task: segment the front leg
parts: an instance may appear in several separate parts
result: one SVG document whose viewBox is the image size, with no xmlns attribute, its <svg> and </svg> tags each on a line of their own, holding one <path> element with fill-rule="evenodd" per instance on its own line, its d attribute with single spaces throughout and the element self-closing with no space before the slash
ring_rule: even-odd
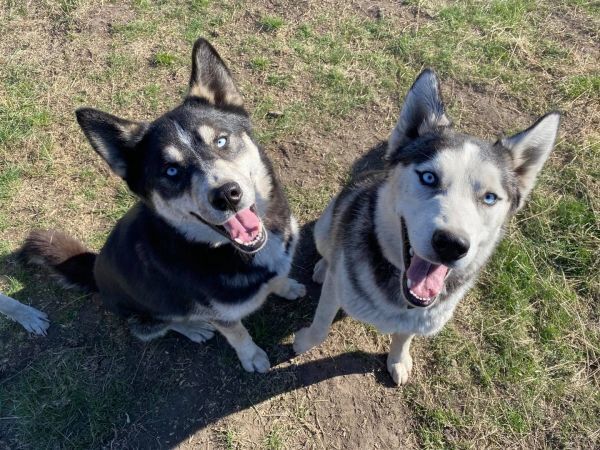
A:
<svg viewBox="0 0 600 450">
<path fill-rule="evenodd" d="M 241 322 L 242 321 L 230 322 L 213 321 L 213 324 L 217 330 L 223 334 L 229 343 L 234 349 L 244 369 L 249 372 L 256 372 L 265 373 L 270 369 L 270 364 L 266 353 L 259 347 L 255 344 L 247 330 Z"/>
<path fill-rule="evenodd" d="M 387 360 L 387 368 L 395 383 L 398 385 L 406 384 L 411 373 L 413 364 L 411 355 L 410 354 L 410 345 L 414 335 L 410 334 L 394 333 L 392 336 L 392 340 Z"/>
<path fill-rule="evenodd" d="M 293 346 L 295 352 L 299 354 L 307 351 L 313 347 L 322 343 L 327 336 L 330 327 L 340 307 L 337 297 L 334 278 L 329 270 L 326 275 L 317 309 L 311 326 L 300 330 L 296 334 Z"/>
<path fill-rule="evenodd" d="M 30 306 L 23 304 L 12 298 L 2 294 L 0 294 L 0 312 L 5 314 L 11 319 L 16 321 L 22 325 L 27 331 L 39 335 L 46 335 L 46 331 L 50 325 L 46 314 Z"/>
<path fill-rule="evenodd" d="M 272 285 L 271 292 L 279 296 L 289 300 L 294 300 L 306 296 L 306 288 L 304 285 L 293 279 L 285 277 L 279 277 L 272 281 Z"/>
</svg>

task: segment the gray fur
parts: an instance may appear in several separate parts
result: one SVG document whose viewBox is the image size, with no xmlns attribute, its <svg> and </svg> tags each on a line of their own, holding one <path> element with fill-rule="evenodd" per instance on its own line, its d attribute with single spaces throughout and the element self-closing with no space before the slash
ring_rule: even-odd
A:
<svg viewBox="0 0 600 450">
<path fill-rule="evenodd" d="M 548 115 L 528 130 L 493 145 L 474 137 L 453 131 L 445 114 L 435 74 L 428 70 L 418 77 L 408 94 L 398 124 L 392 133 L 386 155 L 388 168 L 354 182 L 333 199 L 315 226 L 315 241 L 322 258 L 315 267 L 313 279 L 324 285 L 312 326 L 298 331 L 294 344 L 295 352 L 301 353 L 322 342 L 338 309 L 342 308 L 352 317 L 376 326 L 381 332 L 393 334 L 387 368 L 397 384 L 407 383 L 412 367 L 410 343 L 414 335 L 428 336 L 439 332 L 452 316 L 457 305 L 474 283 L 479 272 L 502 237 L 504 225 L 522 203 L 553 146 L 558 126 L 558 115 Z M 449 269 L 440 292 L 426 304 L 417 305 L 406 296 L 409 289 L 406 262 L 412 258 L 406 253 L 408 248 L 422 259 L 437 267 L 444 265 Z M 433 242 L 436 230 L 450 231 L 468 240 L 468 251 L 455 260 L 443 261 Z M 436 184 L 425 184 L 420 175 L 426 171 L 435 176 Z M 497 200 L 490 204 L 483 201 L 496 195 Z"/>
</svg>

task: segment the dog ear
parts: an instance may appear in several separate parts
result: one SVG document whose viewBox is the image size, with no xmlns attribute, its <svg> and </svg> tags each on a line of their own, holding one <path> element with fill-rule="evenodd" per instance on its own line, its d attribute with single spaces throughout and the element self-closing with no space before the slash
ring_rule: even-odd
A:
<svg viewBox="0 0 600 450">
<path fill-rule="evenodd" d="M 127 178 L 127 164 L 135 147 L 143 137 L 148 127 L 147 123 L 126 120 L 92 108 L 81 108 L 76 111 L 77 120 L 88 140 L 94 149 L 108 164 L 113 172 L 122 178 Z"/>
<path fill-rule="evenodd" d="M 188 97 L 197 97 L 205 100 L 212 105 L 221 106 L 226 106 L 243 107 L 243 99 L 236 87 L 232 77 L 227 67 L 217 52 L 208 41 L 200 37 L 194 44 L 192 55 L 192 71 L 189 86 Z"/>
<path fill-rule="evenodd" d="M 441 127 L 451 126 L 451 122 L 445 114 L 444 107 L 439 88 L 439 83 L 436 74 L 430 69 L 425 69 L 417 78 L 408 92 L 403 105 L 398 122 L 389 139 L 386 157 L 390 157 L 400 146 L 413 139 L 428 132 L 433 131 Z"/>
<path fill-rule="evenodd" d="M 508 151 L 514 172 L 516 176 L 519 190 L 519 197 L 517 209 L 521 208 L 534 185 L 538 174 L 543 166 L 554 146 L 560 122 L 560 112 L 551 112 L 541 117 L 529 128 L 510 137 L 500 139 L 496 144 L 503 151 Z"/>
</svg>

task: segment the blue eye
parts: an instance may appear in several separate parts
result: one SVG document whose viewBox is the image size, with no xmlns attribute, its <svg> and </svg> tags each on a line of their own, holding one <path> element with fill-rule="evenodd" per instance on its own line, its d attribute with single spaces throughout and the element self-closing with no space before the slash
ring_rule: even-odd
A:
<svg viewBox="0 0 600 450">
<path fill-rule="evenodd" d="M 227 142 L 227 138 L 225 137 L 220 137 L 217 141 L 217 145 L 220 149 L 221 148 L 225 146 Z"/>
<path fill-rule="evenodd" d="M 490 206 L 494 205 L 497 201 L 498 198 L 496 194 L 489 192 L 485 194 L 483 199 L 484 203 Z"/>
<path fill-rule="evenodd" d="M 179 171 L 176 167 L 172 166 L 171 166 L 167 168 L 166 172 L 167 176 L 171 177 L 175 177 L 179 172 Z"/>
<path fill-rule="evenodd" d="M 432 172 L 427 171 L 425 172 L 417 172 L 420 178 L 421 183 L 424 185 L 432 187 L 436 186 L 438 183 L 438 179 L 436 175 Z"/>
</svg>

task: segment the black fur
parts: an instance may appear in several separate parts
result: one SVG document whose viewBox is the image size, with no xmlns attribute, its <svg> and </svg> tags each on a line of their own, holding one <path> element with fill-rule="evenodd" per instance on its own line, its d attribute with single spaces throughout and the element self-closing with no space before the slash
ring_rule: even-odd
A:
<svg viewBox="0 0 600 450">
<path fill-rule="evenodd" d="M 97 291 L 97 287 L 93 274 L 93 269 L 97 255 L 90 251 L 78 241 L 61 232 L 55 231 L 33 231 L 26 239 L 19 252 L 20 258 L 25 262 L 44 265 L 48 267 L 56 277 L 69 286 L 78 288 L 85 291 L 92 292 Z"/>
<path fill-rule="evenodd" d="M 129 121 L 103 112 L 88 108 L 77 110 L 77 119 L 92 146 L 123 179 L 140 200 L 116 225 L 99 255 L 92 254 L 72 238 L 64 237 L 73 249 L 67 251 L 48 238 L 39 249 L 29 246 L 31 256 L 38 256 L 38 261 L 53 268 L 65 281 L 99 291 L 104 302 L 113 312 L 130 318 L 144 329 L 150 326 L 157 333 L 170 318 L 185 318 L 203 307 L 210 310 L 212 301 L 227 305 L 236 305 L 251 299 L 263 285 L 278 274 L 257 263 L 255 256 L 240 252 L 230 243 L 215 245 L 190 240 L 153 210 L 151 194 L 158 193 L 163 200 L 168 201 L 191 189 L 192 176 L 205 177 L 204 166 L 216 159 L 234 159 L 241 147 L 224 147 L 215 154 L 213 142 L 204 142 L 198 131 L 200 125 L 207 125 L 232 135 L 252 134 L 251 124 L 228 70 L 215 50 L 201 38 L 194 47 L 190 92 L 205 93 L 207 98 L 195 95 L 188 96 L 182 104 L 151 123 Z M 292 245 L 291 214 L 288 203 L 270 162 L 263 151 L 259 149 L 261 161 L 266 168 L 272 187 L 262 221 L 271 236 L 281 236 L 288 254 Z M 183 154 L 183 161 L 177 161 L 177 176 L 165 177 L 167 163 L 163 149 L 173 142 L 181 142 L 181 130 L 185 130 L 189 145 Z M 39 258 L 45 254 L 61 254 L 59 259 Z"/>
<path fill-rule="evenodd" d="M 267 269 L 256 265 L 253 258 L 248 258 L 241 254 L 231 245 L 224 245 L 214 248 L 208 244 L 189 242 L 173 228 L 144 205 L 140 203 L 121 219 L 109 237 L 97 261 L 95 268 L 95 277 L 107 304 L 114 312 L 123 315 L 177 316 L 184 317 L 191 313 L 197 304 L 209 307 L 208 299 L 215 299 L 221 303 L 232 304 L 243 302 L 256 293 L 262 284 L 276 275 Z"/>
<path fill-rule="evenodd" d="M 407 116 L 408 122 L 404 133 L 407 139 L 411 140 L 420 137 L 419 129 L 424 122 L 430 122 L 432 114 L 438 120 L 445 116 L 445 109 L 439 87 L 439 83 L 435 74 L 432 69 L 426 69 L 422 71 L 413 84 L 410 90 L 421 90 L 424 95 L 418 95 L 410 105 L 410 115 Z M 425 85 L 425 89 L 416 87 Z"/>
</svg>

